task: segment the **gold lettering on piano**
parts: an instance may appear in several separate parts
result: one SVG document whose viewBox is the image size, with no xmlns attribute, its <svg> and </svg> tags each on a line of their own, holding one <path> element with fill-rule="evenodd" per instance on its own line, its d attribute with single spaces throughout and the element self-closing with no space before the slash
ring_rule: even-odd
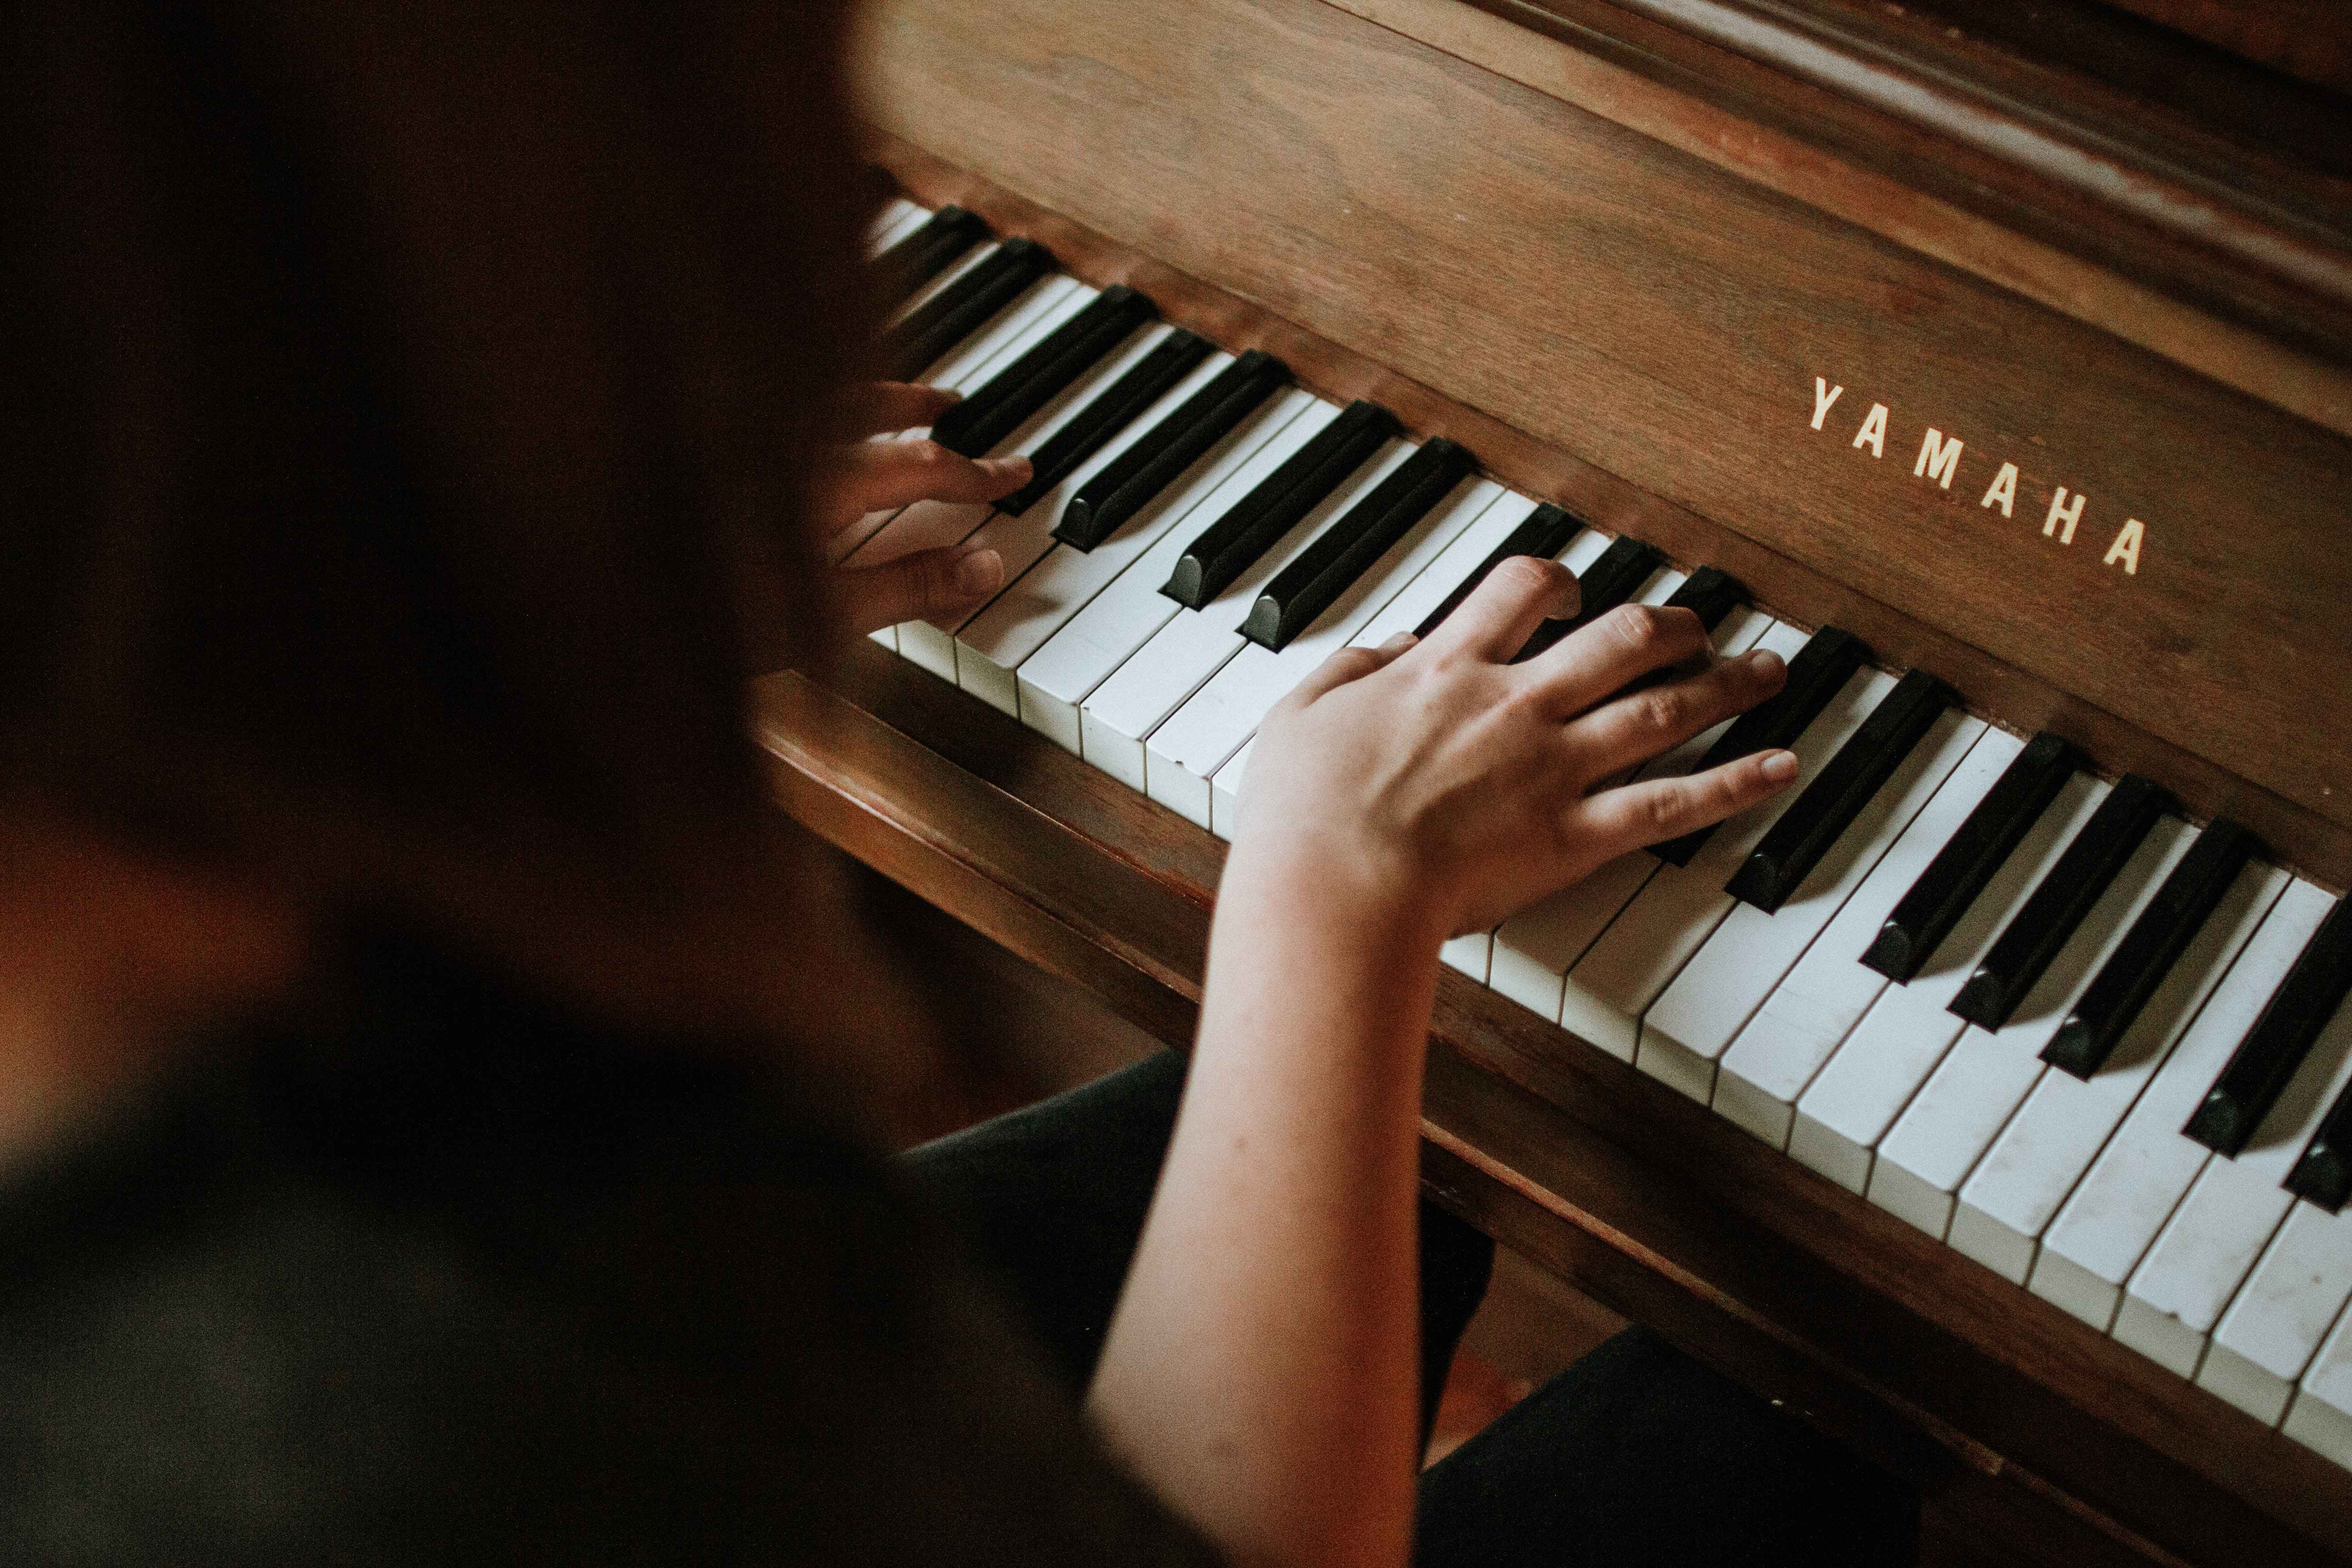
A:
<svg viewBox="0 0 2352 1568">
<path fill-rule="evenodd" d="M 1945 491 L 1950 491 L 1960 472 L 1966 443 L 1935 426 L 1925 426 L 1912 476 Z M 2062 546 L 2072 546 L 2087 505 L 2087 496 L 2063 484 L 2053 484 L 2048 501 L 2041 533 Z M 2102 564 L 2131 577 L 2137 574 L 2147 526 L 2138 518 L 2126 518 L 2102 558 Z M 2003 519 L 2014 519 L 2021 473 L 2015 462 L 2002 460 L 1979 502 L 1979 510 L 1997 510 Z M 1883 458 L 1892 416 L 1888 404 L 1872 403 L 1854 431 L 1850 443 L 1851 450 L 1867 450 L 1874 458 Z M 1829 416 L 1845 389 L 1816 375 L 1809 429 L 1825 432 Z"/>
<path fill-rule="evenodd" d="M 1889 412 L 1887 405 L 1874 404 L 1851 445 L 1857 449 L 1867 444 L 1874 458 L 1882 458 Z"/>
<path fill-rule="evenodd" d="M 2019 470 L 2014 463 L 2004 461 L 1991 485 L 1979 504 L 1982 509 L 1990 509 L 1998 505 L 2004 518 L 2012 518 Z"/>
<path fill-rule="evenodd" d="M 2120 563 L 2126 574 L 2136 574 L 2140 546 L 2145 535 L 2145 526 L 2138 519 L 2127 519 L 2104 559 L 2104 563 L 2112 566 Z"/>
<path fill-rule="evenodd" d="M 1822 430 L 1828 412 L 1843 390 L 1842 386 L 1830 386 L 1824 378 L 1816 376 L 1815 381 L 1815 404 L 1810 427 L 1816 431 Z"/>
<path fill-rule="evenodd" d="M 2068 503 L 2069 491 L 2065 486 L 2060 485 L 2055 489 L 2042 531 L 2045 538 L 2063 528 L 2059 536 L 2061 544 L 2072 544 L 2086 498 L 2079 493 L 2074 495 L 2071 507 Z"/>
<path fill-rule="evenodd" d="M 1928 478 L 1938 483 L 1941 489 L 1949 490 L 1963 448 L 1963 443 L 1956 438 L 1947 442 L 1939 430 L 1931 426 L 1927 429 L 1914 469 L 1914 476 Z"/>
</svg>

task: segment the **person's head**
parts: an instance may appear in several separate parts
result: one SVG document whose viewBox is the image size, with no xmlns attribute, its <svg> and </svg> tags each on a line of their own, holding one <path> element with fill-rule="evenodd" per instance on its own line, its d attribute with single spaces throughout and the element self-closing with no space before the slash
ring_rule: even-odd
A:
<svg viewBox="0 0 2352 1568">
<path fill-rule="evenodd" d="M 743 719 L 749 647 L 777 632 L 738 613 L 749 573 L 791 601 L 808 461 L 868 326 L 854 250 L 869 204 L 845 107 L 840 17 L 834 5 L 150 5 L 126 0 L 35 0 L 9 10 L 11 89 L 0 98 L 0 819 L 67 822 L 150 855 L 275 889 L 308 911 L 387 905 L 562 984 L 716 1020 L 766 984 L 793 895 Z"/>
</svg>

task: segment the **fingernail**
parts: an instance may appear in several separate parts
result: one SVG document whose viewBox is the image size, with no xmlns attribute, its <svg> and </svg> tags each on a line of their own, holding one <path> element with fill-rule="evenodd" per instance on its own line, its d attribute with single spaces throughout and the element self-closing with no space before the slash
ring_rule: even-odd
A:
<svg viewBox="0 0 2352 1568">
<path fill-rule="evenodd" d="M 1769 649 L 1758 648 L 1750 651 L 1745 656 L 1747 662 L 1753 671 L 1760 675 L 1769 675 L 1784 670 L 1784 661 L 1780 655 Z"/>
<path fill-rule="evenodd" d="M 1414 633 L 1409 632 L 1401 632 L 1391 637 L 1381 644 L 1381 651 L 1401 652 L 1415 645 L 1418 639 Z"/>
<path fill-rule="evenodd" d="M 1015 482 L 1026 482 L 1033 475 L 1033 466 L 1030 458 L 1021 456 L 1009 457 L 983 460 L 980 466 L 997 478 Z"/>
<path fill-rule="evenodd" d="M 1781 750 L 1768 753 L 1760 762 L 1760 772 L 1767 781 L 1778 784 L 1785 784 L 1795 778 L 1799 770 L 1798 760 L 1792 751 Z"/>
<path fill-rule="evenodd" d="M 967 595 L 976 595 L 992 591 L 1001 584 L 1003 570 L 1003 558 L 994 549 L 973 550 L 961 558 L 956 564 L 954 581 L 957 590 Z"/>
</svg>

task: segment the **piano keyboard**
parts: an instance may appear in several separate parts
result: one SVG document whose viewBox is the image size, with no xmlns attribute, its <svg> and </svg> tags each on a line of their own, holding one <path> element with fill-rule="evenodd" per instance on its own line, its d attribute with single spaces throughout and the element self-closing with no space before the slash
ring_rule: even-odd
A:
<svg viewBox="0 0 2352 1568">
<path fill-rule="evenodd" d="M 2348 1468 L 2352 1460 L 2352 912 L 2312 884 L 2263 861 L 2251 834 L 2225 821 L 2192 827 L 2147 779 L 2099 780 L 2054 736 L 2021 741 L 1963 712 L 1956 695 L 1919 671 L 1897 679 L 1836 627 L 1808 634 L 1753 608 L 1719 572 L 1689 574 L 1486 479 L 1452 442 L 1416 443 L 1375 405 L 1339 407 L 1298 387 L 1264 353 L 1232 354 L 1155 320 L 1150 300 L 1063 276 L 1031 241 L 997 242 L 971 214 L 894 202 L 868 237 L 875 281 L 897 305 L 884 341 L 897 371 L 965 394 L 931 436 L 969 456 L 1030 455 L 1035 480 L 994 508 L 928 502 L 865 519 L 838 553 L 868 562 L 971 540 L 1003 554 L 1006 586 L 973 614 L 887 628 L 877 639 L 1209 830 L 1228 837 L 1254 732 L 1271 706 L 1330 651 L 1435 625 L 1500 558 L 1554 556 L 1580 576 L 1585 619 L 1626 601 L 1697 608 L 1722 652 L 1774 647 L 1791 667 L 1780 697 L 1652 763 L 1652 773 L 1784 744 L 1801 762 L 1793 789 L 1702 836 L 1625 857 L 1496 928 L 1447 944 L 1445 963 L 1693 1099 L 1792 1158 Z"/>
</svg>

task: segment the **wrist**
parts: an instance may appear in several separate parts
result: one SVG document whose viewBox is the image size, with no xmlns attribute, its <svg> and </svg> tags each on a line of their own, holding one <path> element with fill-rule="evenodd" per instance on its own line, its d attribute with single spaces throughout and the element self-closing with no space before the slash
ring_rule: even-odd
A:
<svg viewBox="0 0 2352 1568">
<path fill-rule="evenodd" d="M 1219 910 L 1235 917 L 1263 915 L 1300 934 L 1319 933 L 1390 963 L 1434 963 L 1443 942 L 1452 935 L 1450 904 L 1398 857 L 1383 853 L 1377 847 L 1331 842 L 1309 834 L 1237 841 L 1228 859 L 1219 891 Z"/>
</svg>

